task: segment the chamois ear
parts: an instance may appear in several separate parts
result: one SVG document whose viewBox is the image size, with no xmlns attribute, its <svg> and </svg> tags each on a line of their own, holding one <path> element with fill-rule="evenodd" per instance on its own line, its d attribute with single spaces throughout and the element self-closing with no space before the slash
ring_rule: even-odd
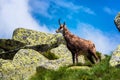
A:
<svg viewBox="0 0 120 80">
<path fill-rule="evenodd" d="M 59 25 L 61 25 L 60 20 L 59 18 L 58 21 Z"/>
<path fill-rule="evenodd" d="M 65 21 L 63 24 L 63 27 L 65 27 Z"/>
</svg>

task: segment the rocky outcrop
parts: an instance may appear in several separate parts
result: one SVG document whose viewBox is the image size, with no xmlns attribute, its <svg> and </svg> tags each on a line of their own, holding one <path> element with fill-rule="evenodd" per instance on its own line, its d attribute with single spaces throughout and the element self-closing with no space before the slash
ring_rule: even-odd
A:
<svg viewBox="0 0 120 80">
<path fill-rule="evenodd" d="M 50 50 L 51 53 L 58 57 L 58 59 L 54 60 L 49 60 L 45 63 L 44 64 L 39 66 L 39 67 L 43 67 L 43 68 L 57 70 L 61 67 L 68 66 L 68 65 L 72 65 L 72 56 L 70 52 L 67 48 L 66 45 L 62 44 L 57 47 Z M 84 56 L 79 56 L 79 62 L 81 63 L 85 63 L 85 61 Z"/>
<path fill-rule="evenodd" d="M 38 52 L 34 50 L 30 49 L 22 49 L 18 51 L 14 57 L 14 59 L 12 60 L 6 60 L 0 59 L 0 65 L 1 63 L 0 68 L 0 79 L 5 80 L 27 80 L 33 75 L 36 73 L 36 67 L 38 67 L 38 66 L 43 64 L 49 59 L 47 59 L 42 55 Z"/>
<path fill-rule="evenodd" d="M 112 56 L 109 62 L 110 66 L 116 67 L 120 66 L 120 44 L 117 49 L 112 53 Z M 118 30 L 120 31 L 120 11 L 115 18 L 114 21 L 114 22 Z"/>
<path fill-rule="evenodd" d="M 114 21 L 116 26 L 119 31 L 120 31 L 120 11 L 115 18 Z"/>
<path fill-rule="evenodd" d="M 19 28 L 15 30 L 13 34 L 13 39 L 0 39 L 0 79 L 5 80 L 27 80 L 33 75 L 36 73 L 37 69 L 42 68 L 48 69 L 57 70 L 61 67 L 67 66 L 72 64 L 72 58 L 71 53 L 67 48 L 65 44 L 65 42 L 61 34 L 52 34 L 40 32 L 32 30 L 20 28 Z M 80 55 L 78 58 L 79 62 L 83 64 L 87 61 L 86 60 L 83 55 Z M 81 69 L 80 67 L 79 69 Z"/>
<path fill-rule="evenodd" d="M 32 30 L 21 28 L 16 29 L 13 33 L 13 38 L 12 36 L 13 39 L 27 44 L 28 45 L 36 45 L 45 44 L 49 44 L 51 46 L 52 45 L 57 46 L 62 43 L 66 43 L 65 42 L 61 34 L 52 34 L 40 32 Z"/>
<path fill-rule="evenodd" d="M 42 67 L 43 67 L 47 69 L 51 69 L 56 70 L 60 68 L 60 67 L 67 66 L 71 64 L 72 64 L 72 59 L 71 54 L 68 50 L 65 45 L 61 44 L 61 45 L 57 47 L 50 50 L 51 53 L 58 57 L 58 59 L 54 60 L 50 60 L 44 64 L 39 66 Z"/>
<path fill-rule="evenodd" d="M 66 45 L 61 44 L 59 47 L 52 49 L 51 48 L 51 53 L 52 53 L 60 58 L 65 58 L 68 63 L 71 63 L 72 61 L 72 56 L 71 52 L 67 49 Z M 85 61 L 83 54 L 82 56 L 81 54 L 78 58 L 79 61 L 77 62 L 83 63 L 84 65 Z"/>
<path fill-rule="evenodd" d="M 109 62 L 110 66 L 116 67 L 120 66 L 120 44 L 117 49 L 112 53 L 112 56 Z"/>
</svg>

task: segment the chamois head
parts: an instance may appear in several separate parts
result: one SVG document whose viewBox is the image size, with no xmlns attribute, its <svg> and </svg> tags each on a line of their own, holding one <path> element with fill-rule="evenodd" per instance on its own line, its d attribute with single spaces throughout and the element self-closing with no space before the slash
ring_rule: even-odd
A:
<svg viewBox="0 0 120 80">
<path fill-rule="evenodd" d="M 58 20 L 59 26 L 58 30 L 56 30 L 56 33 L 63 33 L 63 29 L 65 26 L 65 21 L 62 25 L 60 22 L 60 19 Z"/>
</svg>

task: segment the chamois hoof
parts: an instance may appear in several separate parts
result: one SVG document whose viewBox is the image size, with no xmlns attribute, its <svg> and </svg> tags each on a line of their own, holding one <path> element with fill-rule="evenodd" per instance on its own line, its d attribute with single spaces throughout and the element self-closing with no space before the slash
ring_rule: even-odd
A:
<svg viewBox="0 0 120 80">
<path fill-rule="evenodd" d="M 97 64 L 101 61 L 99 60 L 98 60 L 94 63 Z"/>
</svg>

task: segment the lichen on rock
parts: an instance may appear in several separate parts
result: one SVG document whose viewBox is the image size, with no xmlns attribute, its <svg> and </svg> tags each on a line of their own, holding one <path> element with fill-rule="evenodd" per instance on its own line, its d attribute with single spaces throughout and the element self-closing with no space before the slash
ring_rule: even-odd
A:
<svg viewBox="0 0 120 80">
<path fill-rule="evenodd" d="M 111 58 L 109 62 L 110 66 L 117 67 L 115 66 L 120 66 L 120 44 L 117 49 L 113 52 Z"/>
<path fill-rule="evenodd" d="M 45 63 L 45 64 L 39 66 L 39 67 L 43 67 L 47 69 L 50 69 L 57 70 L 61 67 L 68 66 L 68 65 L 72 65 L 72 56 L 71 52 L 67 49 L 66 45 L 62 44 L 59 45 L 59 46 L 50 50 L 51 53 L 58 57 L 58 59 L 54 60 L 49 60 L 46 62 Z M 79 63 L 85 63 L 85 59 L 83 55 L 81 55 L 77 58 L 79 59 Z"/>
<path fill-rule="evenodd" d="M 27 80 L 33 75 L 36 73 L 36 69 L 41 63 L 41 65 L 45 63 L 48 59 L 47 59 L 42 55 L 38 52 L 34 50 L 30 49 L 22 49 L 18 51 L 15 55 L 13 59 L 13 60 L 10 61 L 6 60 L 0 59 L 0 64 L 1 62 L 0 67 L 0 74 L 2 75 L 1 78 L 3 80 Z"/>
<path fill-rule="evenodd" d="M 115 18 L 114 21 L 114 22 L 118 30 L 120 31 L 120 11 Z"/>
<path fill-rule="evenodd" d="M 61 67 L 68 66 L 73 64 L 72 61 L 72 56 L 71 52 L 67 49 L 65 41 L 62 35 L 60 34 L 53 34 L 40 32 L 32 30 L 21 28 L 19 28 L 14 31 L 12 39 L 0 39 L 1 44 L 0 45 L 0 58 L 4 58 L 2 59 L 0 59 L 0 79 L 5 80 L 27 80 L 33 75 L 36 73 L 36 69 L 40 68 L 41 67 L 47 69 L 57 70 Z M 85 57 L 82 55 L 81 54 L 78 58 L 79 61 L 77 62 L 84 64 L 86 61 Z M 10 60 L 5 60 L 11 58 L 11 54 L 12 55 L 12 59 Z"/>
<path fill-rule="evenodd" d="M 17 28 L 13 33 L 13 37 L 11 37 L 15 40 L 20 41 L 27 44 L 28 45 L 33 45 L 48 44 L 52 44 L 50 45 L 55 44 L 57 45 L 61 43 L 65 43 L 61 34 L 51 34 L 37 31 L 27 29 L 21 28 Z"/>
</svg>

